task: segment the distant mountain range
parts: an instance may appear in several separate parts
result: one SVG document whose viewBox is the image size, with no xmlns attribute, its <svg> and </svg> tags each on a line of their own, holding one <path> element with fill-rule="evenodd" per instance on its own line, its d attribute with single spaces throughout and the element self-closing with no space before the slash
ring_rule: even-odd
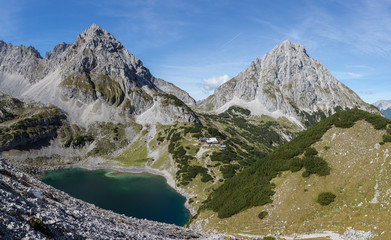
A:
<svg viewBox="0 0 391 240">
<path fill-rule="evenodd" d="M 373 105 L 377 107 L 384 115 L 386 117 L 389 119 L 391 119 L 391 100 L 379 100 L 372 104 Z"/>
</svg>

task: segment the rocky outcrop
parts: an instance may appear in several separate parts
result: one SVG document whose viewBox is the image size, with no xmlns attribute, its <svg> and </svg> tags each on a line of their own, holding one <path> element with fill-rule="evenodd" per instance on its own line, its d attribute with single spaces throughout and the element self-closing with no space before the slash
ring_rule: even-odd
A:
<svg viewBox="0 0 391 240">
<path fill-rule="evenodd" d="M 167 124 L 173 124 L 176 122 L 192 122 L 201 124 L 201 123 L 198 117 L 185 103 L 175 96 L 171 94 L 162 94 L 157 96 L 153 107 L 152 107 L 142 114 L 136 117 L 137 122 L 141 124 L 143 123 L 154 124 L 158 123 Z"/>
<path fill-rule="evenodd" d="M 8 44 L 3 41 L 0 41 L 0 72 L 2 72 L 13 75 L 20 75 L 24 77 L 28 82 L 34 82 L 42 76 L 42 68 L 41 61 L 42 63 L 42 58 L 39 52 L 34 48 L 30 46 L 26 47 L 22 45 L 20 46 L 14 46 L 10 43 Z"/>
<path fill-rule="evenodd" d="M 0 239 L 225 239 L 222 237 L 203 234 L 184 228 L 173 225 L 138 219 L 117 214 L 110 211 L 101 209 L 93 205 L 71 197 L 67 194 L 51 187 L 43 183 L 31 176 L 15 169 L 8 165 L 2 160 L 0 160 Z"/>
<path fill-rule="evenodd" d="M 64 110 L 68 114 L 70 121 L 83 124 L 98 121 L 104 121 L 121 122 L 129 114 L 134 116 L 142 114 L 153 106 L 157 95 L 169 93 L 175 95 L 187 103 L 194 104 L 194 100 L 182 90 L 163 80 L 155 78 L 139 59 L 126 50 L 122 44 L 109 33 L 98 26 L 94 24 L 80 34 L 72 44 L 60 43 L 47 53 L 44 60 L 33 47 L 16 46 L 0 42 L 0 90 L 15 97 L 22 98 L 29 101 L 37 101 L 47 104 L 53 104 Z M 178 121 L 185 118 L 179 116 Z M 171 113 L 160 112 L 162 115 Z"/>
<path fill-rule="evenodd" d="M 49 60 L 50 59 L 52 59 L 56 57 L 65 51 L 65 50 L 71 45 L 64 42 L 63 42 L 59 44 L 54 47 L 51 51 L 47 52 L 45 58 Z"/>
<path fill-rule="evenodd" d="M 54 138 L 62 124 L 62 120 L 66 118 L 65 114 L 54 107 L 47 107 L 36 103 L 34 104 L 28 104 L 6 95 L 0 92 L 0 152 L 17 147 L 28 146 L 33 147 L 35 143 L 45 140 L 45 143 Z"/>
<path fill-rule="evenodd" d="M 307 121 L 309 116 L 315 114 L 327 116 L 339 109 L 353 108 L 357 107 L 368 111 L 377 112 L 371 106 L 362 101 L 359 96 L 343 84 L 335 79 L 318 61 L 308 56 L 303 46 L 297 43 L 292 43 L 285 40 L 282 44 L 278 45 L 261 59 L 257 59 L 251 63 L 249 67 L 227 82 L 223 84 L 215 90 L 214 94 L 199 104 L 198 109 L 207 112 L 223 112 L 231 106 L 236 105 L 249 109 L 253 115 L 259 115 L 264 114 L 276 117 L 285 116 L 293 120 L 297 120 L 301 122 Z"/>
<path fill-rule="evenodd" d="M 391 100 L 379 100 L 372 104 L 373 105 L 376 107 L 383 113 L 386 118 L 391 119 Z"/>
<path fill-rule="evenodd" d="M 162 79 L 158 78 L 153 78 L 152 81 L 157 87 L 166 93 L 171 94 L 175 96 L 189 106 L 193 106 L 196 105 L 196 101 L 185 91 L 179 88 L 173 84 L 166 81 Z"/>
</svg>

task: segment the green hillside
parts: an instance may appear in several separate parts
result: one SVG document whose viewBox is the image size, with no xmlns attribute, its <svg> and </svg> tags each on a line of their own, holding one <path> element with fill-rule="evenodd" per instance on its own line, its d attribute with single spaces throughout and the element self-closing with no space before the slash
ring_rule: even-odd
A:
<svg viewBox="0 0 391 240">
<path fill-rule="evenodd" d="M 391 121 L 377 115 L 355 109 L 338 113 L 314 125 L 290 142 L 284 145 L 232 178 L 224 182 L 206 201 L 197 215 L 190 224 L 204 231 L 232 234 L 241 237 L 249 235 L 265 235 L 279 233 L 288 236 L 305 233 L 320 233 L 328 230 L 342 235 L 349 227 L 374 234 L 376 239 L 387 239 L 391 236 L 390 198 L 391 170 L 389 162 L 391 127 Z M 318 164 L 307 166 L 311 159 Z M 325 192 L 327 197 L 321 199 Z M 331 239 L 327 237 L 318 239 Z"/>
<path fill-rule="evenodd" d="M 290 142 L 277 149 L 265 157 L 260 159 L 253 165 L 231 179 L 228 180 L 211 195 L 204 206 L 207 209 L 211 209 L 219 214 L 217 215 L 222 218 L 231 216 L 250 207 L 262 205 L 272 202 L 270 197 L 274 194 L 272 181 L 280 172 L 289 170 L 298 171 L 303 167 L 307 170 L 303 173 L 303 177 L 307 177 L 313 173 L 323 176 L 328 174 L 328 169 L 327 162 L 316 156 L 317 152 L 311 153 L 310 146 L 320 140 L 324 133 L 332 127 L 347 128 L 351 127 L 359 120 L 365 120 L 370 123 L 378 130 L 386 128 L 391 135 L 391 128 L 387 126 L 391 121 L 383 117 L 360 110 L 356 109 L 337 113 L 312 126 Z M 385 135 L 383 141 L 390 141 L 389 135 Z M 304 157 L 300 156 L 304 153 Z"/>
</svg>

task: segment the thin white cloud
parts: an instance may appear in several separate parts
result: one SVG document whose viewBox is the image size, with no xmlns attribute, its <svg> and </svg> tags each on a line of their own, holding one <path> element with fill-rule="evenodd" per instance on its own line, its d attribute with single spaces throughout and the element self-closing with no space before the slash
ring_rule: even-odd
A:
<svg viewBox="0 0 391 240">
<path fill-rule="evenodd" d="M 348 72 L 333 72 L 333 74 L 337 80 L 338 79 L 341 80 L 345 80 L 358 79 L 363 77 L 363 75 L 358 73 Z"/>
<path fill-rule="evenodd" d="M 223 48 L 232 42 L 242 34 L 243 33 L 239 33 L 236 35 L 231 39 L 223 44 L 220 48 Z"/>
<path fill-rule="evenodd" d="M 361 0 L 353 2 L 349 1 L 345 2 L 343 1 L 335 2 L 338 8 L 345 10 L 349 14 L 344 14 L 343 18 L 333 12 L 313 4 L 308 19 L 312 19 L 310 27 L 306 36 L 311 36 L 308 34 L 316 34 L 318 39 L 320 37 L 326 40 L 331 40 L 343 43 L 352 48 L 365 53 L 386 56 L 391 53 L 391 13 L 389 10 L 391 7 L 391 0 L 372 1 L 368 0 Z"/>
<path fill-rule="evenodd" d="M 278 42 L 279 41 L 281 42 L 285 40 L 296 41 L 304 45 L 308 49 L 315 49 L 318 47 L 318 43 L 310 38 L 307 37 L 307 32 L 309 32 L 312 25 L 313 20 L 312 18 L 308 18 L 300 22 L 295 25 L 290 25 L 284 26 L 276 25 L 268 21 L 258 18 L 253 18 L 252 20 L 257 23 L 265 26 L 269 28 L 276 33 L 281 36 L 274 40 Z"/>
<path fill-rule="evenodd" d="M 352 65 L 346 64 L 348 65 L 344 65 L 348 68 L 362 69 L 369 70 L 374 70 L 374 68 L 366 65 Z"/>
<path fill-rule="evenodd" d="M 203 79 L 203 89 L 209 92 L 212 91 L 218 87 L 222 84 L 229 80 L 230 78 L 226 73 L 225 75 L 213 77 L 205 79 Z"/>
<path fill-rule="evenodd" d="M 294 41 L 298 41 L 303 44 L 308 48 L 315 48 L 320 44 L 331 41 L 346 45 L 353 50 L 369 54 L 374 54 L 388 57 L 391 53 L 391 12 L 388 10 L 391 9 L 391 0 L 380 0 L 376 1 L 370 0 L 358 0 L 356 1 L 337 1 L 330 3 L 335 9 L 338 9 L 346 14 L 338 14 L 317 1 L 302 1 L 303 9 L 306 9 L 306 15 L 297 21 L 293 21 L 285 24 L 278 25 L 273 22 L 258 18 L 253 18 L 253 21 L 269 28 L 281 38 L 287 38 Z"/>
<path fill-rule="evenodd" d="M 360 91 L 359 93 L 363 95 L 373 95 L 376 93 L 370 90 L 367 91 Z"/>
</svg>

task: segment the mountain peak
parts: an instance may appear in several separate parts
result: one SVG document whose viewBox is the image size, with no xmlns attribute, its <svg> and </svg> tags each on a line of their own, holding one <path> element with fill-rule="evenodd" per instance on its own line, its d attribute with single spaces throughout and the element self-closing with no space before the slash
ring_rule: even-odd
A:
<svg viewBox="0 0 391 240">
<path fill-rule="evenodd" d="M 92 25 L 80 34 L 78 36 L 75 42 L 77 46 L 83 46 L 86 48 L 94 49 L 100 46 L 104 49 L 108 50 L 110 52 L 117 50 L 123 49 L 124 48 L 122 44 L 111 34 L 99 26 L 95 24 L 92 24 Z"/>
<path fill-rule="evenodd" d="M 107 31 L 103 29 L 99 26 L 95 24 L 92 24 L 91 26 L 84 31 L 83 32 L 82 34 L 91 35 L 95 35 L 100 36 L 105 34 L 109 34 L 108 33 Z"/>
<path fill-rule="evenodd" d="M 299 43 L 292 43 L 287 40 L 277 45 L 261 59 L 256 59 L 244 70 L 235 77 L 220 86 L 215 90 L 214 94 L 200 104 L 198 107 L 201 111 L 209 111 L 220 113 L 226 111 L 230 106 L 237 105 L 249 109 L 253 115 L 269 115 L 276 118 L 283 116 L 294 121 L 300 121 L 308 126 L 306 116 L 322 113 L 325 117 L 339 109 L 354 108 L 356 107 L 370 111 L 375 111 L 367 104 L 362 101 L 354 92 L 338 81 L 317 61 L 309 56 L 306 52 L 305 48 Z"/>
<path fill-rule="evenodd" d="M 94 30 L 99 29 L 104 30 L 102 28 L 94 23 L 87 29 L 96 29 Z"/>
<path fill-rule="evenodd" d="M 292 43 L 288 40 L 286 40 L 282 42 L 281 45 L 291 45 Z"/>
<path fill-rule="evenodd" d="M 275 47 L 270 53 L 280 52 L 285 53 L 303 53 L 306 55 L 307 55 L 304 46 L 299 43 L 293 43 L 288 40 L 284 40 L 281 44 L 275 46 Z"/>
</svg>

